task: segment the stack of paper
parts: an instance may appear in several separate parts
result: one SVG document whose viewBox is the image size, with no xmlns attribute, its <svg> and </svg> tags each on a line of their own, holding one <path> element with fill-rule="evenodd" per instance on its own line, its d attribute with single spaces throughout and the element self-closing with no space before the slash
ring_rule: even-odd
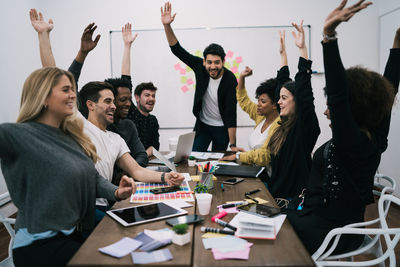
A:
<svg viewBox="0 0 400 267">
<path fill-rule="evenodd" d="M 238 228 L 235 235 L 239 237 L 245 238 L 264 239 L 275 239 L 287 215 L 281 215 L 270 218 L 263 217 L 256 215 L 251 214 L 244 212 L 240 212 L 231 220 L 230 224 Z"/>
<path fill-rule="evenodd" d="M 208 238 L 203 239 L 203 244 L 206 249 L 211 249 L 215 260 L 234 259 L 239 259 L 246 260 L 249 258 L 250 248 L 253 244 L 246 241 L 246 240 L 233 236 L 226 236 L 222 237 Z"/>
</svg>

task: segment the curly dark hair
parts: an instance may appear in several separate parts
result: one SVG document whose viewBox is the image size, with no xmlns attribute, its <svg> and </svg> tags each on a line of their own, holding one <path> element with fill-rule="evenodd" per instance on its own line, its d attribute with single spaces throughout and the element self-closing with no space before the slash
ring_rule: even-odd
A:
<svg viewBox="0 0 400 267">
<path fill-rule="evenodd" d="M 108 78 L 110 79 L 106 79 L 105 82 L 110 83 L 115 89 L 115 97 L 117 97 L 118 93 L 118 88 L 121 87 L 127 87 L 132 93 L 132 84 L 130 80 L 125 78 Z"/>
<path fill-rule="evenodd" d="M 393 86 L 387 79 L 380 74 L 376 72 L 360 66 L 357 66 L 346 69 L 347 85 L 349 89 L 349 98 L 351 111 L 354 119 L 358 126 L 363 129 L 368 130 L 374 129 L 381 121 L 384 117 L 390 114 L 393 103 L 394 102 L 395 94 Z"/>
<path fill-rule="evenodd" d="M 262 94 L 267 94 L 269 98 L 270 98 L 272 102 L 275 102 L 275 95 L 276 87 L 278 86 L 278 82 L 276 78 L 272 78 L 263 82 L 257 87 L 256 92 L 256 96 L 257 100 Z"/>
</svg>

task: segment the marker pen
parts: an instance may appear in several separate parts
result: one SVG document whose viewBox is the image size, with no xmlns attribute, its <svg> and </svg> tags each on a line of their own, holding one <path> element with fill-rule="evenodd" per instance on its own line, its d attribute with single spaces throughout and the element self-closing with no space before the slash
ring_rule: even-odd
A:
<svg viewBox="0 0 400 267">
<path fill-rule="evenodd" d="M 245 195 L 250 195 L 258 192 L 262 190 L 259 189 L 256 189 L 245 193 Z"/>
<path fill-rule="evenodd" d="M 215 228 L 205 227 L 201 227 L 201 231 L 208 233 L 206 232 L 218 233 L 225 234 L 234 235 L 234 231 L 228 230 L 219 229 Z"/>
<path fill-rule="evenodd" d="M 213 221 L 224 227 L 226 227 L 232 229 L 234 231 L 238 230 L 237 229 L 235 226 L 231 225 L 228 223 L 224 221 L 217 218 Z"/>
<path fill-rule="evenodd" d="M 231 203 L 227 204 L 223 204 L 221 207 L 225 209 L 228 208 L 239 206 L 243 205 L 247 205 L 249 203 L 246 201 L 243 201 L 239 202 Z"/>
</svg>

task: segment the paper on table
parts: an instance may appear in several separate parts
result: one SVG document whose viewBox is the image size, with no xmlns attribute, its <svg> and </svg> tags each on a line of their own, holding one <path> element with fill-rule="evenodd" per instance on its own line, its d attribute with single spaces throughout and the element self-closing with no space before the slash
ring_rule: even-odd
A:
<svg viewBox="0 0 400 267">
<path fill-rule="evenodd" d="M 173 258 L 171 253 L 168 248 L 164 248 L 166 249 L 163 249 L 151 252 L 132 252 L 131 255 L 134 264 L 144 264 L 156 262 L 161 262 L 170 260 Z"/>
<path fill-rule="evenodd" d="M 248 260 L 249 256 L 250 248 L 253 244 L 254 243 L 247 243 L 246 246 L 247 247 L 243 250 L 238 251 L 222 252 L 217 248 L 213 248 L 212 250 L 213 254 L 215 260 L 234 259 L 237 259 Z"/>
<path fill-rule="evenodd" d="M 183 180 L 187 181 L 191 181 L 192 179 L 189 173 L 181 173 L 184 177 L 185 179 Z"/>
<path fill-rule="evenodd" d="M 164 229 L 156 230 L 151 230 L 145 229 L 144 232 L 146 235 L 154 239 L 159 241 L 163 240 L 172 239 L 173 231 L 168 228 L 162 228 Z"/>
<path fill-rule="evenodd" d="M 136 240 L 128 237 L 125 237 L 120 240 L 108 246 L 101 248 L 97 249 L 101 252 L 108 255 L 119 258 L 123 257 L 127 255 L 131 252 L 137 249 L 142 243 L 142 242 Z"/>
<path fill-rule="evenodd" d="M 224 153 L 200 152 L 191 152 L 190 156 L 192 156 L 196 158 L 196 159 L 200 159 L 204 160 L 209 159 L 219 159 L 223 157 L 224 155 Z"/>
<path fill-rule="evenodd" d="M 222 252 L 234 251 L 243 250 L 248 242 L 245 240 L 234 236 L 228 235 L 227 236 L 216 238 L 208 238 L 202 239 L 205 249 L 215 248 L 219 248 L 217 249 Z"/>
<path fill-rule="evenodd" d="M 268 201 L 260 198 L 259 197 L 257 197 L 253 199 L 256 199 L 258 202 L 258 204 L 263 204 L 268 203 Z M 245 201 L 247 201 L 249 203 L 255 203 L 253 200 L 249 199 L 245 199 Z"/>
<path fill-rule="evenodd" d="M 167 200 L 163 201 L 163 202 L 168 204 L 174 207 L 179 208 L 185 208 L 192 207 L 193 205 L 186 202 L 182 200 Z"/>
<path fill-rule="evenodd" d="M 209 232 L 204 234 L 203 233 L 202 238 L 213 238 L 222 237 L 226 236 L 226 234 L 214 233 Z"/>
</svg>

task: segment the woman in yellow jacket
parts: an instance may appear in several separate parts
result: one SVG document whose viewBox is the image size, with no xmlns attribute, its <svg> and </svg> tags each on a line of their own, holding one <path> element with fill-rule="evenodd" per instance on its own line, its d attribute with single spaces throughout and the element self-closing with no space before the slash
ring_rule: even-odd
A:
<svg viewBox="0 0 400 267">
<path fill-rule="evenodd" d="M 268 143 L 271 136 L 278 126 L 279 118 L 275 101 L 275 91 L 278 83 L 276 78 L 270 79 L 260 84 L 256 90 L 256 98 L 259 100 L 257 104 L 251 101 L 245 88 L 245 78 L 252 75 L 252 69 L 246 67 L 240 74 L 237 90 L 237 100 L 243 110 L 249 115 L 251 119 L 255 121 L 256 125 L 249 137 L 249 146 L 251 150 L 246 152 L 243 148 L 237 147 L 232 147 L 232 151 L 237 152 L 236 155 L 232 155 L 222 158 L 222 160 L 231 160 L 240 159 L 241 162 L 247 164 L 256 164 L 262 166 L 268 166 L 270 162 L 270 154 L 268 148 Z"/>
</svg>

